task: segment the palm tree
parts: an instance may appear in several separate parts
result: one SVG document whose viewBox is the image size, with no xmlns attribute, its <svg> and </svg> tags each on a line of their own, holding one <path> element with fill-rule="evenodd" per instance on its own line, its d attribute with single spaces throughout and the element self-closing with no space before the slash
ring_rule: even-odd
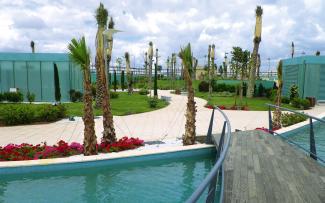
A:
<svg viewBox="0 0 325 203">
<path fill-rule="evenodd" d="M 211 57 L 211 45 L 209 45 L 208 48 L 208 61 L 207 61 L 208 63 L 207 67 L 208 71 L 209 83 L 209 91 L 208 100 L 212 99 L 211 98 L 212 90 L 212 84 L 211 69 L 210 65 Z"/>
<path fill-rule="evenodd" d="M 84 148 L 84 154 L 85 156 L 97 154 L 97 140 L 94 127 L 95 127 L 93 111 L 92 104 L 92 93 L 91 89 L 90 70 L 90 49 L 87 47 L 84 36 L 80 40 L 72 39 L 70 44 L 68 45 L 69 53 L 70 58 L 77 64 L 79 65 L 83 73 L 84 99 L 83 97 L 84 105 L 84 113 L 83 117 L 84 127 L 84 142 L 83 140 Z"/>
<path fill-rule="evenodd" d="M 95 15 L 97 22 L 98 26 L 96 36 L 96 40 L 95 45 L 96 43 L 96 56 L 95 60 L 96 74 L 96 102 L 95 107 L 97 108 L 101 108 L 104 96 L 103 93 L 105 86 L 103 85 L 102 76 L 102 69 L 105 69 L 104 48 L 104 44 L 103 33 L 106 27 L 108 16 L 108 12 L 102 3 L 101 2 L 99 6 L 96 10 L 96 15 Z"/>
<path fill-rule="evenodd" d="M 188 97 L 186 115 L 185 133 L 183 136 L 183 145 L 190 145 L 195 144 L 196 136 L 196 128 L 195 124 L 196 120 L 196 108 L 194 98 L 194 90 L 192 84 L 192 80 L 191 76 L 193 71 L 193 58 L 190 44 L 188 44 L 184 49 L 183 47 L 179 53 L 179 57 L 181 58 L 184 65 L 184 74 L 185 80 L 187 84 Z"/>
<path fill-rule="evenodd" d="M 248 87 L 247 92 L 247 98 L 252 98 L 254 94 L 254 90 L 257 65 L 257 59 L 259 47 L 259 45 L 261 41 L 262 23 L 262 19 L 263 9 L 260 7 L 262 6 L 257 6 L 256 11 L 256 22 L 255 29 L 254 46 L 252 56 L 251 66 L 252 65 L 250 70 Z"/>
<path fill-rule="evenodd" d="M 150 40 L 149 44 L 148 53 L 147 51 L 148 55 L 148 62 L 149 68 L 148 75 L 149 73 L 148 80 L 148 88 L 150 92 L 150 96 L 151 95 L 152 83 L 152 71 L 153 55 L 153 44 Z"/>
<path fill-rule="evenodd" d="M 32 50 L 32 53 L 35 53 L 35 45 L 34 41 L 31 41 L 30 45 Z"/>
<path fill-rule="evenodd" d="M 132 94 L 133 91 L 132 86 L 132 79 L 130 67 L 130 57 L 128 52 L 125 52 L 126 68 L 127 81 L 128 87 L 128 94 Z"/>
<path fill-rule="evenodd" d="M 280 60 L 278 64 L 277 70 L 278 78 L 278 86 L 276 98 L 276 105 L 279 106 L 281 105 L 281 99 L 283 83 L 282 76 L 282 61 Z M 272 128 L 274 129 L 278 129 L 281 128 L 281 112 L 280 108 L 276 108 L 273 115 L 274 115 L 273 120 L 273 124 Z"/>
<path fill-rule="evenodd" d="M 111 110 L 110 103 L 110 95 L 108 89 L 107 81 L 106 76 L 105 65 L 101 71 L 102 81 L 104 89 L 103 90 L 103 99 L 102 103 L 103 111 L 103 128 L 104 128 L 102 140 L 103 141 L 107 143 L 112 143 L 116 141 L 116 135 L 114 126 L 113 117 Z M 107 59 L 106 63 L 108 68 L 111 60 L 113 43 L 113 38 L 112 36 L 108 36 L 108 46 L 106 54 Z M 114 23 L 113 18 L 110 18 L 110 20 L 108 24 L 108 27 L 110 30 L 114 29 Z M 103 58 L 103 62 L 105 63 L 104 56 Z M 114 77 L 116 78 L 115 74 Z M 116 74 L 116 72 L 113 73 Z"/>
</svg>

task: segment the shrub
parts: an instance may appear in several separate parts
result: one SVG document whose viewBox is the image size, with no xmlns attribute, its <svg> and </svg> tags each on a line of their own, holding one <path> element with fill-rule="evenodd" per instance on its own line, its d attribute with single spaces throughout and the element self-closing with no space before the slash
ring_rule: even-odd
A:
<svg viewBox="0 0 325 203">
<path fill-rule="evenodd" d="M 290 87 L 290 101 L 291 101 L 295 98 L 299 98 L 298 86 L 294 84 Z"/>
<path fill-rule="evenodd" d="M 0 93 L 0 102 L 4 101 L 5 99 L 4 94 L 2 93 Z"/>
<path fill-rule="evenodd" d="M 201 81 L 198 86 L 199 93 L 200 92 L 208 92 L 209 90 L 209 83 L 206 81 Z"/>
<path fill-rule="evenodd" d="M 224 83 L 222 83 L 218 84 L 217 86 L 215 82 L 213 83 L 212 84 L 213 91 L 218 92 L 230 92 L 232 93 L 236 92 L 236 86 L 234 85 L 228 85 Z"/>
<path fill-rule="evenodd" d="M 4 108 L 4 110 L 2 113 L 2 118 L 3 122 L 7 125 L 12 125 L 27 124 L 33 122 L 35 118 L 35 110 L 32 109 L 25 105 L 11 105 L 6 108 Z"/>
<path fill-rule="evenodd" d="M 149 107 L 152 108 L 156 108 L 158 104 L 158 99 L 154 98 L 149 98 L 148 101 Z"/>
<path fill-rule="evenodd" d="M 287 97 L 282 97 L 281 100 L 281 102 L 285 104 L 289 104 L 290 103 L 290 99 Z"/>
<path fill-rule="evenodd" d="M 149 91 L 146 89 L 140 89 L 139 92 L 140 95 L 145 95 L 149 94 Z"/>
<path fill-rule="evenodd" d="M 275 89 L 271 89 L 269 90 L 268 91 L 267 98 L 271 100 L 273 103 L 275 101 L 277 93 L 277 90 Z"/>
<path fill-rule="evenodd" d="M 265 96 L 265 89 L 263 85 L 262 84 L 261 82 L 258 87 L 257 94 L 257 96 L 261 97 Z"/>
<path fill-rule="evenodd" d="M 291 105 L 296 108 L 303 109 L 309 109 L 310 107 L 310 103 L 308 99 L 295 98 L 291 101 Z"/>
<path fill-rule="evenodd" d="M 247 84 L 245 81 L 243 84 L 243 96 L 246 96 L 247 92 Z"/>
<path fill-rule="evenodd" d="M 5 100 L 9 102 L 22 102 L 24 98 L 23 94 L 20 92 L 6 92 L 3 94 L 4 100 Z"/>
<path fill-rule="evenodd" d="M 281 123 L 283 127 L 285 127 L 301 122 L 306 120 L 307 118 L 308 117 L 299 114 L 289 113 L 282 113 L 281 119 Z"/>
<path fill-rule="evenodd" d="M 26 97 L 30 104 L 31 103 L 35 101 L 35 94 L 31 93 L 28 91 L 26 95 Z"/>
<path fill-rule="evenodd" d="M 116 92 L 110 92 L 110 97 L 111 99 L 115 99 L 119 97 L 119 94 Z"/>
<path fill-rule="evenodd" d="M 83 100 L 83 94 L 79 91 L 77 91 L 73 89 L 72 89 L 69 91 L 70 99 L 72 102 L 79 102 Z"/>
<path fill-rule="evenodd" d="M 66 108 L 62 105 L 48 105 L 44 106 L 41 106 L 43 107 L 39 108 L 37 117 L 37 121 L 45 121 L 49 122 L 59 120 L 57 119 L 62 118 L 66 116 Z"/>
</svg>

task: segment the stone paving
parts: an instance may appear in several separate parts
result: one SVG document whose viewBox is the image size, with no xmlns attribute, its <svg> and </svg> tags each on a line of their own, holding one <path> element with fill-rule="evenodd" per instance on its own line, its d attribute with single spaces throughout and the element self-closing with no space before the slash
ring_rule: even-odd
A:
<svg viewBox="0 0 325 203">
<path fill-rule="evenodd" d="M 159 95 L 165 97 L 170 98 L 170 104 L 166 107 L 155 111 L 144 113 L 125 116 L 114 116 L 114 121 L 117 137 L 129 136 L 138 137 L 146 141 L 171 140 L 177 138 L 181 138 L 184 132 L 186 103 L 187 99 L 186 95 L 180 95 L 170 94 L 170 90 L 159 90 Z M 48 124 L 16 126 L 10 127 L 0 127 L 0 146 L 10 143 L 14 143 L 18 144 L 24 142 L 35 144 L 46 141 L 49 144 L 53 144 L 62 139 L 68 142 L 82 142 L 83 138 L 83 123 L 81 118 L 76 118 L 76 121 L 70 121 L 66 119 L 56 122 Z M 268 127 L 268 116 L 267 111 L 238 111 L 224 110 L 231 123 L 232 131 L 236 129 L 243 130 L 251 130 L 257 127 Z M 206 100 L 195 98 L 197 109 L 197 119 L 196 126 L 198 135 L 204 135 L 207 131 L 212 110 L 204 107 Z M 220 113 L 216 112 L 213 133 L 217 133 L 221 131 L 223 119 Z M 101 117 L 95 119 L 96 137 L 100 140 L 103 127 Z M 325 106 L 318 106 L 306 112 L 312 115 L 317 115 L 325 111 Z"/>
</svg>

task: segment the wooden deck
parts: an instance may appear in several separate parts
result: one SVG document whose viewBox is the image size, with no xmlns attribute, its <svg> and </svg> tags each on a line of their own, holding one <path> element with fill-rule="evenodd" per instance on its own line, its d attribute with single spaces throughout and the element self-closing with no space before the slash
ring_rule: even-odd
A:
<svg viewBox="0 0 325 203">
<path fill-rule="evenodd" d="M 320 202 L 325 202 L 325 167 L 321 166 L 308 156 L 279 138 L 260 131 L 248 131 L 244 132 L 233 133 L 231 144 L 224 164 L 225 174 L 224 202 L 277 202 L 281 203 L 288 202 L 311 202 L 315 203 Z"/>
</svg>

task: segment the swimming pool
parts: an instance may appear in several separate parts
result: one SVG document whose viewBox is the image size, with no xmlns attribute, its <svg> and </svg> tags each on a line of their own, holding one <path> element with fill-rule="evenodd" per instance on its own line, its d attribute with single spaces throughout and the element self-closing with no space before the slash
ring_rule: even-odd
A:
<svg viewBox="0 0 325 203">
<path fill-rule="evenodd" d="M 70 169 L 62 171 L 41 172 L 5 175 L 0 176 L 0 202 L 184 202 L 193 192 L 202 181 L 214 165 L 215 155 L 213 151 L 204 149 L 206 152 L 197 153 L 193 151 L 191 154 L 172 156 L 166 157 L 162 160 L 155 159 L 124 164 L 101 166 L 79 169 Z"/>
<path fill-rule="evenodd" d="M 309 125 L 307 125 L 300 128 L 285 133 L 282 135 L 291 142 L 292 142 L 300 146 L 309 151 L 310 149 L 309 138 L 310 140 L 310 129 Z M 314 129 L 314 133 L 316 148 L 317 156 L 325 160 L 325 124 L 320 123 L 317 121 L 313 124 Z"/>
</svg>

